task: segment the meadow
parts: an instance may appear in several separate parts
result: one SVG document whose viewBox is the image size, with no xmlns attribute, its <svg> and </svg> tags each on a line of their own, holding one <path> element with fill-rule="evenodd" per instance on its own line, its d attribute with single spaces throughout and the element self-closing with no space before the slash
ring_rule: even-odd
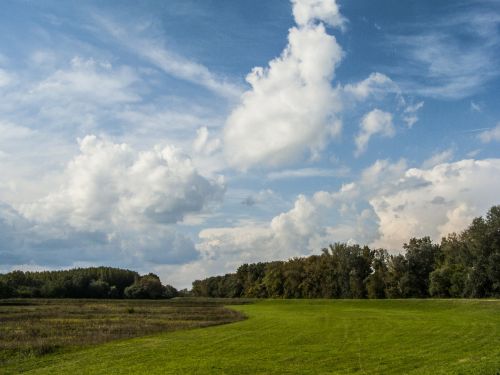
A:
<svg viewBox="0 0 500 375">
<path fill-rule="evenodd" d="M 160 333 L 129 339 L 122 339 L 74 350 L 31 356 L 17 362 L 4 365 L 0 372 L 6 374 L 23 372 L 33 374 L 312 374 L 500 374 L 500 300 L 403 300 L 260 300 L 252 304 L 232 305 L 230 309 L 246 315 L 248 319 L 229 324 Z"/>
<path fill-rule="evenodd" d="M 50 353 L 61 353 L 114 340 L 147 335 L 159 332 L 168 332 L 180 329 L 203 327 L 231 322 L 243 319 L 243 314 L 223 307 L 217 300 L 199 299 L 194 301 L 189 299 L 163 300 L 105 300 L 73 299 L 12 299 L 8 300 L 0 300 L 0 368 L 12 365 L 20 370 L 24 361 L 39 358 Z"/>
</svg>

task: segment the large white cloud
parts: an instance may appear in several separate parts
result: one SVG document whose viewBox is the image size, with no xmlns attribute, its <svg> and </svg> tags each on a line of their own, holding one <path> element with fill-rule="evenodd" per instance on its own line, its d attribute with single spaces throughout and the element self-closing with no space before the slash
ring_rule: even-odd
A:
<svg viewBox="0 0 500 375">
<path fill-rule="evenodd" d="M 375 232 L 366 230 L 373 218 L 368 211 L 361 209 L 360 216 L 354 203 L 361 192 L 355 183 L 344 185 L 338 192 L 328 192 L 320 191 L 310 197 L 299 195 L 291 209 L 276 216 L 268 222 L 243 223 L 234 227 L 210 228 L 205 229 L 200 232 L 200 241 L 197 246 L 205 261 L 220 262 L 220 267 L 227 271 L 243 262 L 249 262 L 286 259 L 292 256 L 304 255 L 319 251 L 323 247 L 334 241 L 341 240 L 345 241 L 354 240 L 367 243 L 375 238 L 369 237 Z M 342 220 L 341 226 L 334 224 Z"/>
<path fill-rule="evenodd" d="M 152 266 L 162 264 L 177 264 L 191 261 L 199 256 L 191 239 L 170 227 L 162 225 L 125 226 L 115 228 L 111 232 L 109 227 L 101 230 L 85 230 L 75 228 L 63 222 L 54 222 L 46 223 L 29 220 L 9 205 L 0 202 L 0 236 L 2 240 L 0 244 L 0 273 L 14 268 L 29 269 L 34 267 L 39 269 L 94 265 L 106 265 L 131 268 L 141 271 L 149 271 Z"/>
<path fill-rule="evenodd" d="M 112 226 L 147 222 L 169 224 L 181 221 L 186 214 L 200 211 L 212 202 L 220 200 L 224 191 L 223 178 L 209 180 L 198 173 L 189 158 L 173 147 L 156 148 L 150 151 L 137 152 L 126 144 L 117 144 L 100 139 L 95 136 L 86 136 L 80 143 L 80 154 L 69 163 L 65 172 L 64 183 L 59 189 L 34 203 L 22 205 L 21 209 L 24 215 L 31 219 L 44 222 L 63 221 L 78 229 L 92 230 Z"/>
<path fill-rule="evenodd" d="M 498 196 L 500 189 L 500 180 L 491 177 L 500 175 L 500 159 L 487 159 L 483 160 L 462 160 L 457 162 L 440 164 L 428 169 L 408 169 L 396 180 L 391 183 L 391 187 L 383 193 L 371 196 L 370 203 L 379 219 L 380 238 L 375 243 L 390 249 L 397 249 L 411 236 L 422 236 L 429 235 L 436 241 L 450 232 L 463 230 L 471 221 L 475 217 L 483 215 L 492 206 L 500 203 Z"/>
<path fill-rule="evenodd" d="M 231 271 L 244 262 L 286 259 L 290 257 L 319 252 L 322 247 L 337 241 L 344 241 L 383 247 L 392 252 L 401 252 L 402 245 L 414 236 L 429 236 L 437 241 L 450 232 L 464 230 L 474 217 L 484 215 L 489 208 L 499 202 L 500 181 L 490 179 L 500 173 L 500 159 L 464 160 L 453 163 L 443 163 L 427 169 L 409 168 L 404 160 L 393 163 L 381 159 L 363 171 L 356 182 L 344 185 L 336 192 L 318 192 L 309 197 L 300 194 L 291 209 L 276 216 L 268 222 L 243 223 L 234 227 L 208 228 L 200 231 L 200 241 L 197 246 L 204 260 L 197 266 L 195 261 L 189 267 L 202 274 Z M 203 271 L 205 262 L 208 268 Z"/>
<path fill-rule="evenodd" d="M 152 150 L 139 152 L 125 144 L 118 144 L 92 136 L 88 136 L 80 141 L 80 153 L 71 160 L 60 178 L 62 185 L 46 196 L 34 202 L 18 205 L 17 209 L 4 205 L 0 207 L 0 231 L 4 244 L 0 249 L 0 261 L 4 264 L 72 265 L 76 263 L 85 264 L 103 263 L 140 268 L 147 264 L 177 264 L 191 260 L 199 256 L 191 239 L 180 232 L 173 224 L 181 222 L 185 216 L 200 213 L 221 200 L 225 190 L 222 177 L 207 178 L 198 173 L 190 158 L 171 146 L 157 147 Z"/>
<path fill-rule="evenodd" d="M 257 165 L 276 166 L 289 163 L 299 158 L 308 152 L 314 154 L 325 147 L 329 139 L 340 132 L 340 123 L 336 116 L 340 109 L 340 100 L 338 92 L 332 88 L 331 83 L 336 65 L 340 62 L 343 53 L 335 38 L 327 33 L 323 24 L 312 22 L 316 20 L 322 20 L 336 26 L 340 25 L 338 10 L 334 1 L 294 1 L 294 15 L 299 26 L 290 29 L 288 37 L 288 45 L 279 57 L 272 60 L 267 68 L 257 67 L 246 77 L 251 89 L 242 94 L 241 103 L 231 114 L 227 120 L 224 135 L 225 151 L 231 165 L 244 169 Z"/>
</svg>

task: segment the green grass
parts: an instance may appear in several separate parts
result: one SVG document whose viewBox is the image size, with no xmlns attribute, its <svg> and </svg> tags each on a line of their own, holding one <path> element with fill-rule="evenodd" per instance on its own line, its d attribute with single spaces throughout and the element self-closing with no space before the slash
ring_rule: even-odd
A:
<svg viewBox="0 0 500 375">
<path fill-rule="evenodd" d="M 246 314 L 250 319 L 226 325 L 158 334 L 146 337 L 115 341 L 90 348 L 61 354 L 52 354 L 27 360 L 22 366 L 0 369 L 4 373 L 16 373 L 23 369 L 32 374 L 341 374 L 500 374 L 500 301 L 469 300 L 268 300 L 252 304 L 230 307 Z"/>
</svg>

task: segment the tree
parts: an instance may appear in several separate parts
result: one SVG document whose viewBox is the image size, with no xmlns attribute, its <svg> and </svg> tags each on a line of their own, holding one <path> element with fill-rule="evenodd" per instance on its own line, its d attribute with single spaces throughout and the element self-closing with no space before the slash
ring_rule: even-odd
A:
<svg viewBox="0 0 500 375">
<path fill-rule="evenodd" d="M 429 277 L 431 273 L 435 268 L 437 262 L 440 255 L 440 249 L 439 245 L 433 244 L 430 237 L 424 237 L 419 239 L 413 238 L 407 243 L 402 246 L 406 250 L 405 257 L 407 264 L 407 270 L 406 274 L 407 280 L 406 290 L 405 292 L 406 296 L 419 297 L 425 297 L 429 296 Z"/>
<path fill-rule="evenodd" d="M 89 297 L 94 298 L 107 298 L 109 295 L 110 291 L 110 287 L 108 283 L 102 280 L 92 280 L 89 285 L 88 288 L 88 293 Z"/>
<path fill-rule="evenodd" d="M 151 273 L 137 279 L 133 284 L 125 289 L 125 296 L 128 298 L 149 298 L 154 299 L 161 298 L 164 293 L 164 289 L 158 276 L 152 273 Z"/>
<path fill-rule="evenodd" d="M 373 271 L 365 280 L 368 298 L 373 299 L 386 298 L 386 281 L 388 273 L 387 262 L 388 256 L 387 251 L 382 249 L 378 249 L 373 251 L 372 269 Z"/>
<path fill-rule="evenodd" d="M 14 297 L 14 291 L 12 287 L 6 282 L 2 280 L 0 280 L 0 298 L 9 298 Z"/>
</svg>

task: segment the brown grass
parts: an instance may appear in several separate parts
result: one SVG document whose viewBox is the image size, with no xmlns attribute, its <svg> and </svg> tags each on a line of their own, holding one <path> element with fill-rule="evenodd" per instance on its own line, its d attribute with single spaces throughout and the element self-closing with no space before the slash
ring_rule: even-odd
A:
<svg viewBox="0 0 500 375">
<path fill-rule="evenodd" d="M 128 338 L 162 332 L 228 323 L 244 319 L 241 313 L 224 308 L 223 304 L 235 303 L 230 300 L 186 299 L 167 300 L 67 300 L 59 299 L 0 300 L 0 366 L 17 357 L 22 356 L 44 355 L 56 351 L 101 343 L 117 339 Z"/>
</svg>

